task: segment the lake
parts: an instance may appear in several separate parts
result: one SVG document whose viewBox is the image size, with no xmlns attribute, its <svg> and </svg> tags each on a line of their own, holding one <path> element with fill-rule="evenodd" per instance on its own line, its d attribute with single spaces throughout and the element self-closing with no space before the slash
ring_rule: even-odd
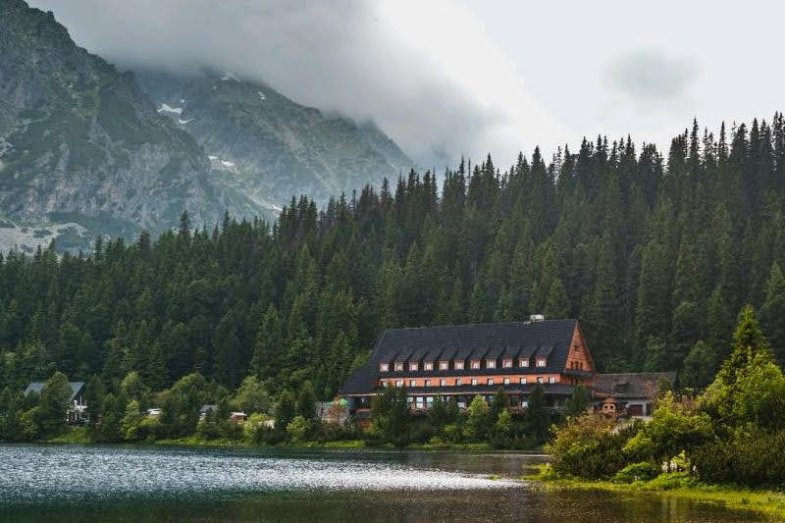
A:
<svg viewBox="0 0 785 523">
<path fill-rule="evenodd" d="M 204 521 L 413 521 L 515 521 L 548 523 L 665 522 L 722 523 L 761 520 L 749 513 L 732 512 L 716 505 L 679 499 L 655 493 L 621 494 L 589 491 L 547 492 L 517 479 L 526 468 L 545 461 L 545 456 L 500 453 L 470 454 L 455 452 L 379 451 L 239 450 L 88 446 L 0 445 L 0 521 L 30 522 L 69 521 Z"/>
</svg>

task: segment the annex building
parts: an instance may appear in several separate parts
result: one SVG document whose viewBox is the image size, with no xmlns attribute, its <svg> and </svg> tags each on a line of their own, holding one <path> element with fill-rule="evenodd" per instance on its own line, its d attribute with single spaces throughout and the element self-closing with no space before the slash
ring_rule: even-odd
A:
<svg viewBox="0 0 785 523">
<path fill-rule="evenodd" d="M 615 415 L 628 413 L 628 403 L 631 407 L 629 415 L 648 415 L 658 392 L 665 381 L 672 385 L 675 375 L 666 373 L 602 375 L 595 372 L 595 365 L 578 321 L 573 319 L 546 320 L 541 316 L 531 316 L 531 321 L 396 329 L 386 330 L 376 341 L 370 360 L 346 381 L 338 394 L 348 400 L 350 413 L 360 422 L 370 419 L 371 398 L 385 387 L 405 387 L 410 405 L 415 410 L 427 410 L 437 396 L 454 400 L 461 409 L 466 408 L 475 395 L 483 395 L 489 402 L 500 386 L 507 393 L 511 409 L 526 409 L 529 394 L 538 383 L 543 387 L 547 404 L 554 409 L 561 409 L 578 384 L 592 391 L 596 410 Z"/>
</svg>

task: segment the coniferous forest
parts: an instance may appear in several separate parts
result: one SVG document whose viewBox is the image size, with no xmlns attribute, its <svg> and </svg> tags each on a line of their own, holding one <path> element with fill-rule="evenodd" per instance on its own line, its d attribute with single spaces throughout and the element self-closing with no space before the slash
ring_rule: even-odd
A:
<svg viewBox="0 0 785 523">
<path fill-rule="evenodd" d="M 738 313 L 747 302 L 754 306 L 779 361 L 785 359 L 785 145 L 785 120 L 779 112 L 772 120 L 725 126 L 713 133 L 695 124 L 673 140 L 668 151 L 658 151 L 654 145 L 633 143 L 630 138 L 584 140 L 576 150 L 565 147 L 548 160 L 537 149 L 510 166 L 466 160 L 442 174 L 412 172 L 376 190 L 367 187 L 353 195 L 334 200 L 321 209 L 305 196 L 291 201 L 275 224 L 227 219 L 212 230 L 194 226 L 184 214 L 180 228 L 153 239 L 145 232 L 133 243 L 98 239 L 90 254 L 57 254 L 56 245 L 29 256 L 11 252 L 0 257 L 0 386 L 19 391 L 31 380 L 44 380 L 58 370 L 73 380 L 97 377 L 112 384 L 135 370 L 150 389 L 161 390 L 195 371 L 225 388 L 236 389 L 247 375 L 254 375 L 274 393 L 311 381 L 318 398 L 332 398 L 347 375 L 367 358 L 375 338 L 386 327 L 521 320 L 536 312 L 551 318 L 578 317 L 598 366 L 602 371 L 678 370 L 680 387 L 702 388 L 710 382 L 730 352 L 732 331 Z"/>
</svg>

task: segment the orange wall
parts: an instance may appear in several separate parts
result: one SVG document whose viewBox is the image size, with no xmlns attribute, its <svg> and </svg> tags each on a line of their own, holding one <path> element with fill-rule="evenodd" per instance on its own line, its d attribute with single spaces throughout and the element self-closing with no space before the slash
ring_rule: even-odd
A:
<svg viewBox="0 0 785 523">
<path fill-rule="evenodd" d="M 521 377 L 526 377 L 528 385 L 537 383 L 537 377 L 543 377 L 543 384 L 548 384 L 551 377 L 555 378 L 555 383 L 563 382 L 560 374 L 550 374 L 534 374 L 530 375 L 512 374 L 487 375 L 481 376 L 441 377 L 425 377 L 411 378 L 401 377 L 380 379 L 380 386 L 385 386 L 386 383 L 391 383 L 393 387 L 395 383 L 398 379 L 403 379 L 404 384 L 407 388 L 416 387 L 425 387 L 425 379 L 431 379 L 431 387 L 440 387 L 440 380 L 443 379 L 447 382 L 445 386 L 455 386 L 456 379 L 461 379 L 461 386 L 471 386 L 471 379 L 474 378 L 478 379 L 477 386 L 487 386 L 487 379 L 494 379 L 493 387 L 503 385 L 503 380 L 505 377 L 510 378 L 510 385 L 518 385 Z M 412 380 L 416 383 L 413 385 L 409 384 Z"/>
<path fill-rule="evenodd" d="M 578 326 L 576 326 L 567 359 L 567 365 L 566 369 L 574 369 L 573 365 L 578 362 L 579 366 L 578 369 L 586 371 L 593 372 L 594 370 L 593 362 L 587 345 L 580 329 Z"/>
</svg>

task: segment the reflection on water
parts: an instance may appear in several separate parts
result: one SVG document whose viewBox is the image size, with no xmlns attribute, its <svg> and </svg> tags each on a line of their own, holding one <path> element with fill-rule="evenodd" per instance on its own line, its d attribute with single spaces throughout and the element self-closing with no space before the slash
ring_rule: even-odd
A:
<svg viewBox="0 0 785 523">
<path fill-rule="evenodd" d="M 719 507 L 650 494 L 623 495 L 595 492 L 545 492 L 515 479 L 524 467 L 544 461 L 545 457 L 508 454 L 468 454 L 446 452 L 229 451 L 106 447 L 0 446 L 0 521 L 352 521 L 516 521 L 553 523 L 646 522 L 650 521 L 711 523 L 755 520 L 750 514 L 731 513 Z M 500 475 L 503 479 L 491 480 L 489 474 Z"/>
</svg>

